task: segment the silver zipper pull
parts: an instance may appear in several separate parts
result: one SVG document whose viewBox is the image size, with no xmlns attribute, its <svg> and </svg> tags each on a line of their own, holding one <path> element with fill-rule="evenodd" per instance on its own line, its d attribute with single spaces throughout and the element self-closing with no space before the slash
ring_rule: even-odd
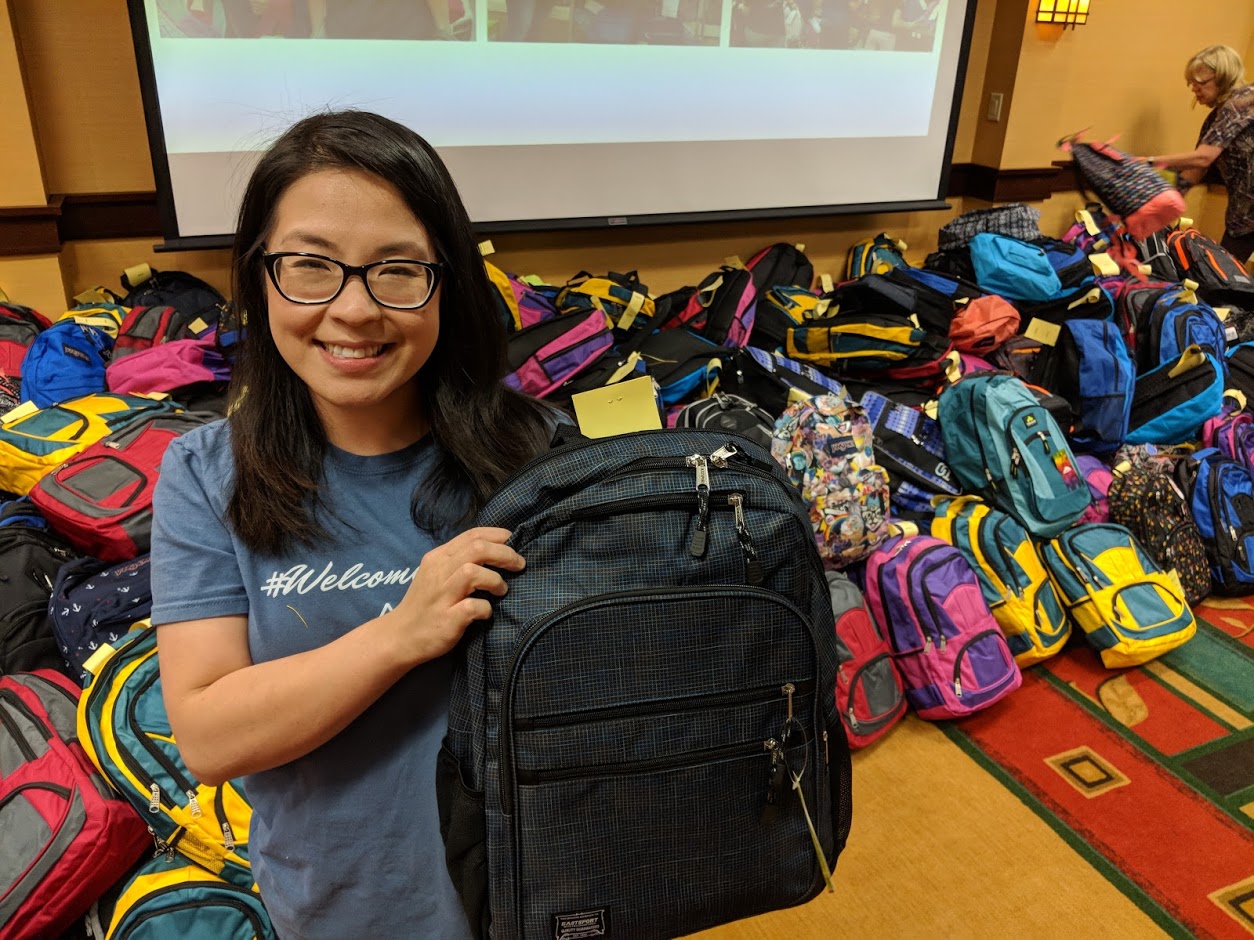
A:
<svg viewBox="0 0 1254 940">
<path fill-rule="evenodd" d="M 955 694 L 959 699 L 963 695 L 961 683 L 960 676 L 956 676 L 954 682 L 954 688 Z"/>
<path fill-rule="evenodd" d="M 824 730 L 823 735 L 824 749 L 825 765 L 830 765 L 829 750 L 829 734 L 827 730 Z M 851 718 L 852 716 L 852 709 L 851 711 Z"/>
<path fill-rule="evenodd" d="M 695 469 L 695 487 L 698 499 L 698 512 L 696 525 L 689 551 L 691 556 L 697 558 L 703 557 L 707 547 L 710 504 L 710 481 L 709 470 L 706 458 L 698 453 L 686 458 L 687 464 Z"/>
<path fill-rule="evenodd" d="M 160 787 L 155 781 L 151 786 L 150 791 L 150 799 L 148 811 L 153 814 L 158 814 L 161 810 L 161 798 Z"/>
<path fill-rule="evenodd" d="M 197 796 L 194 790 L 189 789 L 185 792 L 189 801 L 188 806 L 193 818 L 201 816 L 202 812 Z"/>
<path fill-rule="evenodd" d="M 228 852 L 234 851 L 236 847 L 232 828 L 228 821 L 223 821 L 221 827 L 223 835 L 224 847 Z"/>
<path fill-rule="evenodd" d="M 727 467 L 729 458 L 733 457 L 740 453 L 738 449 L 732 444 L 729 443 L 722 446 L 710 455 L 709 460 L 716 467 L 723 469 Z"/>
<path fill-rule="evenodd" d="M 848 720 L 851 728 L 856 731 L 859 727 L 859 723 L 855 716 L 853 708 L 851 706 L 848 711 Z M 824 741 L 825 763 L 828 763 L 827 736 L 826 730 L 824 733 Z"/>
<path fill-rule="evenodd" d="M 787 697 L 787 713 L 786 722 L 791 723 L 794 717 L 793 706 L 793 698 L 796 688 L 793 683 L 789 682 L 783 685 L 780 692 Z"/>
</svg>

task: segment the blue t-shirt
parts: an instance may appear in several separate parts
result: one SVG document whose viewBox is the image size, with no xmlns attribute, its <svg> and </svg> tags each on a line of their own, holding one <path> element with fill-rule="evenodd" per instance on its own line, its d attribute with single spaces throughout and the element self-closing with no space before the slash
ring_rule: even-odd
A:
<svg viewBox="0 0 1254 940">
<path fill-rule="evenodd" d="M 277 932 L 283 938 L 407 937 L 458 940 L 472 936 L 446 868 L 435 797 L 435 761 L 446 727 L 451 665 L 447 656 L 412 670 L 336 737 L 302 758 L 242 780 L 253 810 L 249 849 L 255 875 Z M 153 625 L 228 615 L 246 615 L 252 661 L 268 661 L 319 647 L 395 606 L 403 596 L 423 555 L 439 541 L 410 521 L 410 498 L 432 469 L 438 448 L 429 437 L 393 454 L 362 458 L 331 447 L 325 463 L 323 521 L 330 538 L 314 548 L 296 548 L 282 557 L 255 554 L 236 538 L 224 518 L 234 470 L 228 424 L 218 421 L 177 438 L 167 449 L 155 495 L 152 546 Z"/>
</svg>

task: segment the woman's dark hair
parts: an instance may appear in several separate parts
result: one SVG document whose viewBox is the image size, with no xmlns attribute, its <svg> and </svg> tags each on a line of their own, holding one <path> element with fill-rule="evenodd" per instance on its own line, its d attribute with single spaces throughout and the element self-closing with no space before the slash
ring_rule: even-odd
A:
<svg viewBox="0 0 1254 940">
<path fill-rule="evenodd" d="M 468 521 L 509 474 L 546 447 L 555 414 L 546 405 L 507 389 L 501 381 L 507 370 L 505 337 L 472 226 L 449 172 L 432 147 L 412 130 L 381 116 L 357 110 L 312 115 L 295 124 L 264 154 L 252 174 L 243 197 L 235 239 L 232 284 L 234 302 L 248 320 L 232 382 L 230 419 L 235 476 L 228 507 L 229 523 L 253 550 L 278 553 L 326 534 L 315 515 L 328 440 L 307 387 L 281 356 L 270 334 L 262 256 L 280 198 L 293 183 L 313 171 L 349 168 L 370 173 L 393 185 L 429 235 L 438 260 L 444 264 L 438 342 L 418 374 L 424 418 L 440 448 L 440 459 L 420 493 L 415 493 L 410 510 L 416 524 L 437 532 Z"/>
</svg>

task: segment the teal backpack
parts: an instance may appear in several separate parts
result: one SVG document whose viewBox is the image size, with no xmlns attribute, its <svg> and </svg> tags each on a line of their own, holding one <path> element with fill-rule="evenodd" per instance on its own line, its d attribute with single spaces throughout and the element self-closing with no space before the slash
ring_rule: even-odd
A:
<svg viewBox="0 0 1254 940">
<path fill-rule="evenodd" d="M 963 489 L 974 493 L 1016 518 L 1032 536 L 1050 539 L 1074 523 L 1090 504 L 1090 493 L 1065 436 L 1048 410 L 1017 377 L 1000 373 L 979 373 L 963 378 L 940 394 L 939 417 L 949 468 Z"/>
</svg>

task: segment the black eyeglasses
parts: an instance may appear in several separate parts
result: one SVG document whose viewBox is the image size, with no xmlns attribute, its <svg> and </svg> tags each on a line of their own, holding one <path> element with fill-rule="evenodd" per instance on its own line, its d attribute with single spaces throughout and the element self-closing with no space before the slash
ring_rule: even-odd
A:
<svg viewBox="0 0 1254 940">
<path fill-rule="evenodd" d="M 379 305 L 395 309 L 412 310 L 421 308 L 429 302 L 441 279 L 443 268 L 441 263 L 403 259 L 379 261 L 357 266 L 347 264 L 339 260 L 307 252 L 262 252 L 262 260 L 271 280 L 280 295 L 292 303 L 309 305 L 329 303 L 339 296 L 350 277 L 356 275 L 360 277 L 370 297 Z"/>
</svg>

